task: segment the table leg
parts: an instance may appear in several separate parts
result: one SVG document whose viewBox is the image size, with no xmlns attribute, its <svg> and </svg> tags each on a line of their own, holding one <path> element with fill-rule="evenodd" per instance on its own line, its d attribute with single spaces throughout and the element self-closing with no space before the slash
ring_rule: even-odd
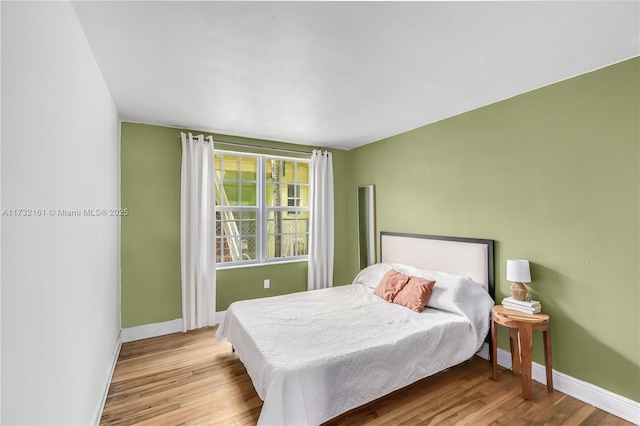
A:
<svg viewBox="0 0 640 426">
<path fill-rule="evenodd" d="M 518 334 L 518 330 L 514 328 L 510 328 L 510 346 L 512 361 L 512 369 L 513 375 L 517 375 L 521 373 L 520 352 L 520 347 Z"/>
<path fill-rule="evenodd" d="M 520 322 L 518 332 L 520 343 L 521 355 L 522 359 L 521 361 L 522 377 L 523 399 L 530 399 L 531 395 L 532 375 L 532 323 Z"/>
<path fill-rule="evenodd" d="M 545 362 L 546 376 L 547 388 L 548 392 L 553 393 L 553 385 L 552 362 L 552 355 L 551 334 L 550 329 L 543 331 Z"/>
<path fill-rule="evenodd" d="M 493 378 L 494 382 L 498 380 L 497 359 L 497 348 L 498 344 L 497 329 L 497 324 L 492 319 L 491 323 L 492 343 L 492 360 Z"/>
</svg>

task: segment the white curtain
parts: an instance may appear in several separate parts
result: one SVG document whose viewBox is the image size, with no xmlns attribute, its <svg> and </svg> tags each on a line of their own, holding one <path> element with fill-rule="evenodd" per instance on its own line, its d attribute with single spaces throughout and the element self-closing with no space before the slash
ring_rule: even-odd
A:
<svg viewBox="0 0 640 426">
<path fill-rule="evenodd" d="M 329 151 L 323 153 L 319 150 L 314 150 L 312 154 L 309 173 L 310 177 L 310 224 L 309 247 L 308 280 L 308 290 L 331 287 L 333 283 L 334 241 L 334 196 L 332 155 Z"/>
<path fill-rule="evenodd" d="M 181 209 L 181 268 L 183 332 L 215 324 L 216 290 L 215 211 L 214 160 L 213 139 L 209 137 L 187 135 L 182 133 Z"/>
</svg>

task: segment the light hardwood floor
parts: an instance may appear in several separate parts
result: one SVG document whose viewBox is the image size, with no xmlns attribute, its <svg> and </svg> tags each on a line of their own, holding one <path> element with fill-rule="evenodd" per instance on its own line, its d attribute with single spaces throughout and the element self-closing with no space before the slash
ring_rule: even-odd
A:
<svg viewBox="0 0 640 426">
<path fill-rule="evenodd" d="M 123 344 L 109 391 L 100 425 L 255 425 L 262 405 L 242 364 L 232 352 L 228 342 L 215 342 L 215 327 L 186 333 L 181 333 Z M 544 386 L 534 381 L 531 400 L 525 402 L 521 396 L 520 378 L 513 376 L 509 370 L 500 370 L 498 383 L 491 380 L 491 365 L 485 360 L 476 357 L 466 362 L 329 421 L 326 425 L 595 425 L 632 425 L 608 413 L 556 391 L 549 395 Z"/>
</svg>

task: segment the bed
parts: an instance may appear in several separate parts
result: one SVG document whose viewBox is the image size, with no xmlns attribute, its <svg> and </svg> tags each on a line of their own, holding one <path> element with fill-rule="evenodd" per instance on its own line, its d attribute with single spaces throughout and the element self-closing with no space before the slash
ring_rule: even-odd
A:
<svg viewBox="0 0 640 426">
<path fill-rule="evenodd" d="M 217 340 L 227 338 L 245 366 L 259 396 L 264 401 L 258 425 L 318 425 L 343 413 L 471 358 L 483 345 L 488 335 L 490 310 L 493 305 L 493 240 L 487 240 L 381 232 L 381 263 L 367 267 L 358 274 L 351 285 L 237 302 L 230 305 L 216 335 Z M 424 312 L 418 313 L 403 306 L 388 302 L 372 293 L 381 279 L 391 268 L 408 275 L 437 281 Z"/>
</svg>

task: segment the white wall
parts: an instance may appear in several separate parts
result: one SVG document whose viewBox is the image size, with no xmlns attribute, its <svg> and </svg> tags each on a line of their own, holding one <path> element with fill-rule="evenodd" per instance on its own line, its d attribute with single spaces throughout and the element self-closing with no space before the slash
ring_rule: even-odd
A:
<svg viewBox="0 0 640 426">
<path fill-rule="evenodd" d="M 49 209 L 119 208 L 119 124 L 115 106 L 72 7 L 69 2 L 2 2 L 1 24 L 2 32 L 2 131 L 1 181 L 2 189 L 2 297 L 1 302 L 2 370 L 2 424 L 48 424 L 79 425 L 93 423 L 100 408 L 118 346 L 120 327 L 120 288 L 119 244 L 120 220 L 116 217 L 57 217 L 50 214 Z M 7 216 L 11 209 L 45 209 L 45 217 Z"/>
</svg>

